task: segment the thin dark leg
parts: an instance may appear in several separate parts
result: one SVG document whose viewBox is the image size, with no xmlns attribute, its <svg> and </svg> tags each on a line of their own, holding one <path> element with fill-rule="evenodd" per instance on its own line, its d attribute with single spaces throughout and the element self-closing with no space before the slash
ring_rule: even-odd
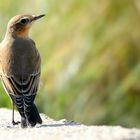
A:
<svg viewBox="0 0 140 140">
<path fill-rule="evenodd" d="M 27 126 L 26 118 L 25 115 L 24 110 L 23 97 L 21 96 L 15 97 L 17 96 L 10 95 L 11 98 L 13 102 L 12 118 L 12 124 L 15 125 L 19 123 L 20 123 L 20 122 L 15 122 L 14 119 L 14 106 L 16 105 L 18 111 L 21 117 L 21 122 L 21 126 L 22 128 L 26 128 Z"/>
<path fill-rule="evenodd" d="M 15 125 L 14 116 L 14 102 L 12 105 L 12 124 Z"/>
<path fill-rule="evenodd" d="M 13 102 L 12 107 L 13 107 L 12 110 L 12 124 L 14 125 L 18 125 L 20 122 L 19 121 L 15 122 L 14 117 L 14 106 L 15 106 Z"/>
</svg>

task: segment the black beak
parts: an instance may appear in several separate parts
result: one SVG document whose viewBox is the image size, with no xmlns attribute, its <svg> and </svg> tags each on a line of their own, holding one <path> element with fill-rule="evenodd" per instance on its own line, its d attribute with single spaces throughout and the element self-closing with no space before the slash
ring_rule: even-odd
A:
<svg viewBox="0 0 140 140">
<path fill-rule="evenodd" d="M 34 16 L 32 20 L 31 21 L 31 22 L 39 19 L 45 16 L 43 13 L 42 15 L 36 16 Z"/>
</svg>

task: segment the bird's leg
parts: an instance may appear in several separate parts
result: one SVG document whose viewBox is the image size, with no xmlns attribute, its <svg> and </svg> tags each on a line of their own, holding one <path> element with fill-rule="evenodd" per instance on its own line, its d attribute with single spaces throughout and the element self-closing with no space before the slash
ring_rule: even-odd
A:
<svg viewBox="0 0 140 140">
<path fill-rule="evenodd" d="M 21 126 L 22 128 L 26 128 L 27 126 L 26 119 L 24 111 L 23 98 L 22 96 L 17 96 L 19 97 L 12 95 L 10 95 L 11 98 L 13 102 L 12 118 L 12 124 L 15 125 L 19 123 L 20 123 L 20 122 L 15 122 L 14 119 L 14 106 L 16 105 L 18 111 L 21 117 L 21 122 Z"/>
<path fill-rule="evenodd" d="M 13 105 L 12 108 L 13 106 L 12 111 L 12 124 L 15 125 L 19 124 L 20 122 L 19 121 L 15 122 L 14 117 L 14 106 L 15 106 L 13 101 Z"/>
<path fill-rule="evenodd" d="M 14 116 L 14 102 L 12 105 L 12 124 L 15 125 Z"/>
</svg>

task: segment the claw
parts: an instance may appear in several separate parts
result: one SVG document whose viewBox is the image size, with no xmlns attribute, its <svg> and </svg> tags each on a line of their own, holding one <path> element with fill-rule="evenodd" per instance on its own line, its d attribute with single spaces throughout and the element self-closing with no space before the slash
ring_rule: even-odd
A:
<svg viewBox="0 0 140 140">
<path fill-rule="evenodd" d="M 14 122 L 16 121 L 12 121 L 13 126 L 14 125 L 18 125 L 20 122 L 21 121 Z"/>
</svg>

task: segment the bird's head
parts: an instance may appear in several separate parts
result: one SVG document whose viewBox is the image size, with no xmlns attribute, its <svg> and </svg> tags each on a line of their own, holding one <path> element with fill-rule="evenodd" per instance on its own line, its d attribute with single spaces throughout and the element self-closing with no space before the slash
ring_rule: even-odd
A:
<svg viewBox="0 0 140 140">
<path fill-rule="evenodd" d="M 41 15 L 37 16 L 33 15 L 27 15 L 23 14 L 25 15 L 18 15 L 13 17 L 8 23 L 7 29 L 7 33 L 18 37 L 28 37 L 28 33 L 31 26 L 33 22 L 39 19 L 44 16 L 46 15 Z"/>
</svg>

